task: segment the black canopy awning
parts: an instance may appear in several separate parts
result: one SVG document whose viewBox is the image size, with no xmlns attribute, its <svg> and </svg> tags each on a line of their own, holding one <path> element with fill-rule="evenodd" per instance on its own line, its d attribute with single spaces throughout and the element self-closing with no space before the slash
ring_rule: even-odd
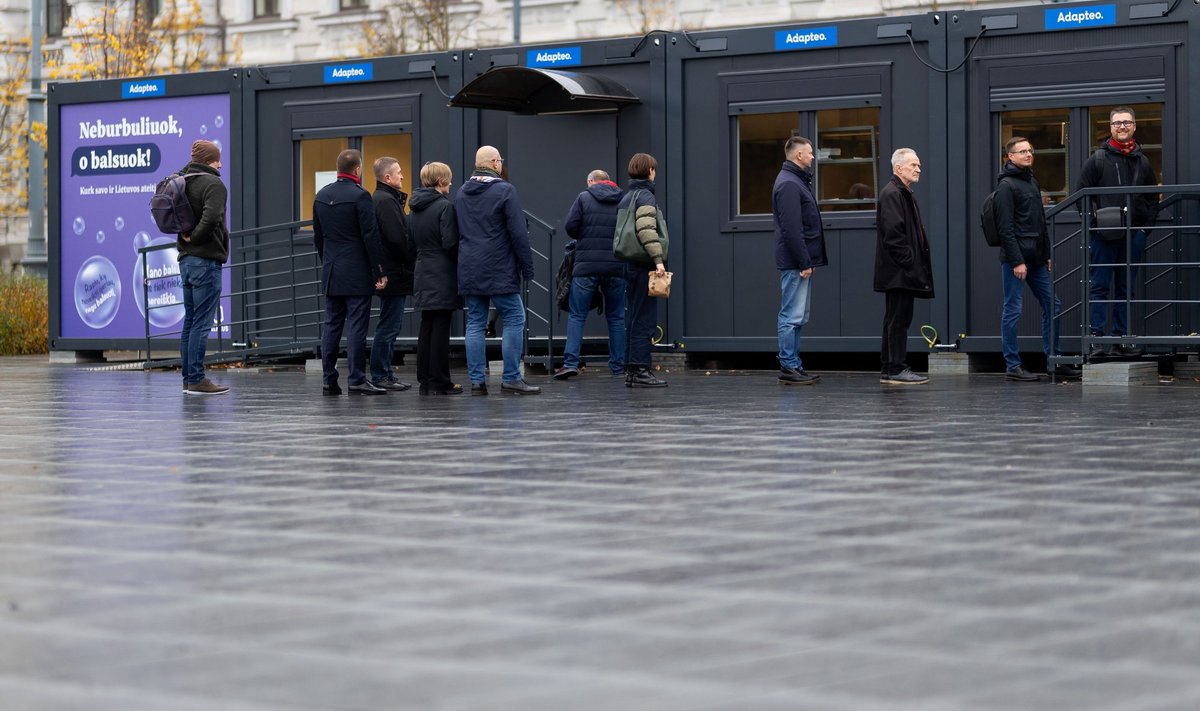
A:
<svg viewBox="0 0 1200 711">
<path fill-rule="evenodd" d="M 455 107 L 499 110 L 531 115 L 582 113 L 615 111 L 625 104 L 640 103 L 640 99 L 619 83 L 607 77 L 592 74 L 535 68 L 510 66 L 493 68 L 469 83 L 451 99 L 450 105 Z"/>
</svg>

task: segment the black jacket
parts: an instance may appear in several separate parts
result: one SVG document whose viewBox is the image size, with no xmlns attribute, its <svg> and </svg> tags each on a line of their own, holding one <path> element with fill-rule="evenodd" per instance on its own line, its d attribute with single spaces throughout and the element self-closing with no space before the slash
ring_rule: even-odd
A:
<svg viewBox="0 0 1200 711">
<path fill-rule="evenodd" d="M 185 241 L 183 234 L 177 237 L 177 249 L 180 257 L 188 255 L 211 259 L 224 263 L 228 260 L 229 233 L 226 223 L 226 207 L 228 192 L 217 169 L 205 164 L 189 163 L 180 173 L 205 173 L 186 180 L 185 194 L 199 222 Z"/>
<path fill-rule="evenodd" d="M 1122 154 L 1110 141 L 1106 141 L 1100 152 L 1093 153 L 1084 164 L 1078 185 L 1079 189 L 1091 187 L 1113 187 L 1125 185 L 1155 186 L 1159 184 L 1157 175 L 1147 158 L 1137 146 L 1130 154 Z M 1142 227 L 1153 225 L 1157 218 L 1159 197 L 1157 193 L 1129 196 L 1133 214 L 1131 226 Z M 1126 206 L 1126 195 L 1092 196 L 1092 207 Z"/>
<path fill-rule="evenodd" d="M 414 190 L 409 206 L 411 210 L 410 229 L 413 250 L 416 254 L 413 308 L 418 311 L 435 310 L 453 310 L 461 307 L 457 281 L 458 235 L 455 211 L 448 197 L 429 186 Z"/>
<path fill-rule="evenodd" d="M 477 170 L 459 189 L 454 204 L 459 233 L 458 287 L 461 294 L 487 296 L 519 293 L 522 276 L 527 280 L 534 279 L 534 269 L 525 218 L 515 187 L 493 171 Z"/>
<path fill-rule="evenodd" d="M 314 244 L 322 263 L 322 279 L 323 293 L 328 296 L 369 296 L 375 293 L 375 282 L 383 273 L 381 266 L 382 250 L 370 195 L 358 184 L 346 178 L 340 178 L 335 182 L 322 188 L 314 198 L 313 215 Z"/>
<path fill-rule="evenodd" d="M 775 242 L 775 260 L 777 269 L 784 270 L 796 269 L 803 270 L 828 264 L 820 212 L 812 191 L 811 176 L 791 161 L 785 161 L 775 181 L 772 194 Z"/>
<path fill-rule="evenodd" d="M 385 288 L 375 293 L 385 296 L 406 296 L 413 294 L 413 266 L 415 262 L 415 255 L 411 253 L 408 219 L 403 211 L 408 195 L 382 182 L 378 182 L 372 197 L 382 248 L 382 268 L 389 280 Z"/>
<path fill-rule="evenodd" d="M 608 183 L 595 183 L 579 194 L 569 210 L 564 227 L 568 236 L 576 240 L 574 267 L 572 277 L 603 276 L 621 277 L 624 273 L 624 264 L 613 255 L 613 242 L 616 226 L 618 205 L 623 194 L 619 187 Z"/>
<path fill-rule="evenodd" d="M 1021 168 L 1009 161 L 997 178 L 999 182 L 994 200 L 994 207 L 998 231 L 1001 238 L 1000 261 L 1013 268 L 1021 264 L 1031 267 L 1043 265 L 1051 259 L 1051 247 L 1047 230 L 1040 186 L 1029 169 Z"/>
<path fill-rule="evenodd" d="M 914 197 L 898 176 L 893 176 L 880 192 L 877 203 L 877 240 L 874 273 L 874 291 L 881 292 L 896 290 L 910 291 L 919 298 L 932 298 L 934 293 L 930 251 L 927 237 L 922 239 L 924 232 Z"/>
</svg>

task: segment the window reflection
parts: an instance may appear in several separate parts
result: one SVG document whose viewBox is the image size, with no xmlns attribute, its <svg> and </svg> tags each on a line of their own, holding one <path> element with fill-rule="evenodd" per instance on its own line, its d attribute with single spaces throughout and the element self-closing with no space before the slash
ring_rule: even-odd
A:
<svg viewBox="0 0 1200 711">
<path fill-rule="evenodd" d="M 874 210 L 876 189 L 878 185 L 878 139 L 880 112 L 878 106 L 865 108 L 821 110 L 816 112 L 817 133 L 815 150 L 817 157 L 815 164 L 818 203 L 822 211 Z"/>
<path fill-rule="evenodd" d="M 738 116 L 737 121 L 737 175 L 738 215 L 768 214 L 772 213 L 771 196 L 774 182 L 784 158 L 783 149 L 787 140 L 798 132 L 799 114 L 795 112 L 785 112 Z"/>
<path fill-rule="evenodd" d="M 1070 124 L 1070 108 L 1052 108 L 1009 111 L 1000 114 L 1000 138 L 998 172 L 1008 158 L 1003 148 L 1012 137 L 1019 136 L 1026 138 L 1035 150 L 1034 174 L 1043 191 L 1043 203 L 1049 205 L 1058 203 L 1071 192 L 1071 176 L 1075 170 L 1069 164 Z"/>
</svg>

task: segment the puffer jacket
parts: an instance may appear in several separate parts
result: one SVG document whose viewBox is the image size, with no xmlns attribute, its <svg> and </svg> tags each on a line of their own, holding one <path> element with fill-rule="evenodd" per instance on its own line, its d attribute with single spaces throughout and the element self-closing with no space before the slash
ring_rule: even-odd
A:
<svg viewBox="0 0 1200 711">
<path fill-rule="evenodd" d="M 773 187 L 772 198 L 775 238 L 775 254 L 776 268 L 781 270 L 804 269 L 828 265 L 822 221 L 818 206 L 813 194 L 810 175 L 793 162 L 785 161 Z"/>
<path fill-rule="evenodd" d="M 623 275 L 624 264 L 613 255 L 613 240 L 616 226 L 618 206 L 623 193 L 615 184 L 607 181 L 592 184 L 576 198 L 569 211 L 564 227 L 567 235 L 576 241 L 573 277 L 619 277 Z"/>
<path fill-rule="evenodd" d="M 643 179 L 634 179 L 629 182 L 626 194 L 621 198 L 618 209 L 628 208 L 632 200 L 636 198 L 635 211 L 635 225 L 639 241 L 648 256 L 656 265 L 665 263 L 664 249 L 657 230 L 658 208 L 654 193 L 656 183 Z"/>
</svg>

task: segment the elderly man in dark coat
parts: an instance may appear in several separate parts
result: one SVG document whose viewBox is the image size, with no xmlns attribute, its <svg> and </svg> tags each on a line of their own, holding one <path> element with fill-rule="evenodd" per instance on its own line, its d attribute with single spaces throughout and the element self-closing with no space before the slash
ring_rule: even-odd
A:
<svg viewBox="0 0 1200 711">
<path fill-rule="evenodd" d="M 371 349 L 370 366 L 370 377 L 373 384 L 384 389 L 399 391 L 408 390 L 412 385 L 397 380 L 392 365 L 395 341 L 401 330 L 406 298 L 413 293 L 413 271 L 415 256 L 410 248 L 409 224 L 403 209 L 409 196 L 402 191 L 404 175 L 397 159 L 385 156 L 376 160 L 372 166 L 377 183 L 372 199 L 382 245 L 382 267 L 387 278 L 387 287 L 377 291 L 380 304 L 380 312 Z"/>
<path fill-rule="evenodd" d="M 526 384 L 520 369 L 525 323 L 524 306 L 520 297 L 520 278 L 534 279 L 534 270 L 525 219 L 515 187 L 500 176 L 503 161 L 498 150 L 490 145 L 477 150 L 474 173 L 459 190 L 454 204 L 459 234 L 458 282 L 467 310 L 465 344 L 472 395 L 487 395 L 485 378 L 486 348 L 485 336 L 489 299 L 503 321 L 502 349 L 504 368 L 501 390 L 506 393 L 522 395 L 540 393 L 540 388 Z"/>
<path fill-rule="evenodd" d="M 351 392 L 366 394 L 381 394 L 387 391 L 372 384 L 366 377 L 365 345 L 372 294 L 386 286 L 387 280 L 382 268 L 382 249 L 371 197 L 361 186 L 362 158 L 356 149 L 341 151 L 337 159 L 337 180 L 319 191 L 314 199 L 313 214 L 314 245 L 322 264 L 321 282 L 325 296 L 325 318 L 322 336 L 323 393 L 334 396 L 341 393 L 336 366 L 342 332 L 348 323 L 347 352 L 349 366 L 348 386 Z"/>
<path fill-rule="evenodd" d="M 886 303 L 881 350 L 881 383 L 903 385 L 928 383 L 928 377 L 914 373 L 906 364 L 907 338 L 912 319 L 914 298 L 932 298 L 934 294 L 929 242 L 911 188 L 920 179 L 921 167 L 919 158 L 913 149 L 900 148 L 893 153 L 891 161 L 895 174 L 880 192 L 877 205 L 877 241 L 874 272 L 874 290 L 885 294 Z"/>
</svg>

